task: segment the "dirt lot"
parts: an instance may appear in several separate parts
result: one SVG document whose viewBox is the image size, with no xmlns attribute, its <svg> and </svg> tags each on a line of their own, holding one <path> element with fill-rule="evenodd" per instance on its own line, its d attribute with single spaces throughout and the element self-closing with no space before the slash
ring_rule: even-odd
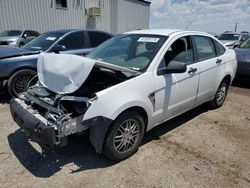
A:
<svg viewBox="0 0 250 188">
<path fill-rule="evenodd" d="M 236 83 L 236 86 L 231 87 L 228 97 L 223 107 L 216 110 L 212 110 L 205 105 L 201 106 L 150 131 L 145 137 L 143 144 L 135 155 L 125 161 L 118 163 L 113 163 L 100 155 L 96 154 L 87 140 L 80 137 L 70 139 L 70 145 L 56 153 L 50 153 L 42 154 L 40 147 L 36 144 L 28 141 L 26 136 L 11 119 L 9 111 L 8 99 L 0 99 L 0 187 L 104 187 L 250 187 L 250 88 L 246 88 L 247 83 L 243 84 Z"/>
</svg>

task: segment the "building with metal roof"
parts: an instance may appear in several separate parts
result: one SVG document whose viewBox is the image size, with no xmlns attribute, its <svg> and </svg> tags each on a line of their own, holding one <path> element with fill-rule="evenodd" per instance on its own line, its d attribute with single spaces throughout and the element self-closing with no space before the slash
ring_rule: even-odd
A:
<svg viewBox="0 0 250 188">
<path fill-rule="evenodd" d="M 149 16 L 150 2 L 143 0 L 0 0 L 0 31 L 11 29 L 30 29 L 42 32 L 58 29 L 69 29 L 74 28 L 85 29 L 87 28 L 104 30 L 115 34 L 138 29 L 145 29 L 149 27 Z"/>
</svg>

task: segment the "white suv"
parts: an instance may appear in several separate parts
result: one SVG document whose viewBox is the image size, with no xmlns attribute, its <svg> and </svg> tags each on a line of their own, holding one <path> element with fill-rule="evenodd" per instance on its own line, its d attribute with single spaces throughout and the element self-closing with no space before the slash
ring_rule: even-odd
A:
<svg viewBox="0 0 250 188">
<path fill-rule="evenodd" d="M 21 128 L 29 132 L 32 138 L 43 146 L 50 147 L 67 145 L 67 135 L 89 131 L 90 141 L 98 153 L 103 153 L 112 160 L 123 160 L 136 152 L 141 142 L 145 132 L 160 124 L 205 102 L 209 102 L 216 108 L 222 106 L 227 94 L 228 89 L 235 75 L 237 66 L 235 52 L 225 47 L 215 38 L 207 33 L 193 31 L 161 29 L 157 30 L 143 30 L 124 33 L 106 41 L 94 50 L 86 57 L 62 54 L 41 54 L 38 61 L 38 83 L 30 87 L 28 91 L 19 97 L 12 100 L 10 106 L 13 118 Z"/>
</svg>

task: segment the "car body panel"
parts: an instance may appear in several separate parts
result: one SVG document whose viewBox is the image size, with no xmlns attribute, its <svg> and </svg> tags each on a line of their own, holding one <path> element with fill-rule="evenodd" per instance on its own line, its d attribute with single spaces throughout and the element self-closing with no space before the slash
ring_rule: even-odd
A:
<svg viewBox="0 0 250 188">
<path fill-rule="evenodd" d="M 28 55 L 36 54 L 37 52 L 30 51 L 25 49 L 19 48 L 14 48 L 4 47 L 0 47 L 0 60 L 3 59 L 16 57 Z"/>
<path fill-rule="evenodd" d="M 36 55 L 27 55 L 15 57 L 9 58 L 4 59 L 0 60 L 0 70 L 4 70 L 2 71 L 0 71 L 0 79 L 4 79 L 8 80 L 8 79 L 12 74 L 18 70 L 23 69 L 29 69 L 36 70 L 37 66 L 37 62 L 38 54 L 34 54 Z"/>
<path fill-rule="evenodd" d="M 236 48 L 235 50 L 238 64 L 237 75 L 242 76 L 250 76 L 250 49 L 248 48 Z"/>
</svg>

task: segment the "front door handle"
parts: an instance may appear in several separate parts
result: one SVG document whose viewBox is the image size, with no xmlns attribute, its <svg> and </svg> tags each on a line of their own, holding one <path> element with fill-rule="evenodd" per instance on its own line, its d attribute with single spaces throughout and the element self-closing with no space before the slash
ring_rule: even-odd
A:
<svg viewBox="0 0 250 188">
<path fill-rule="evenodd" d="M 196 72 L 197 70 L 197 68 L 190 68 L 188 71 L 189 74 L 192 74 Z"/>
<path fill-rule="evenodd" d="M 222 59 L 217 59 L 216 62 L 216 64 L 218 64 L 222 63 Z"/>
</svg>

